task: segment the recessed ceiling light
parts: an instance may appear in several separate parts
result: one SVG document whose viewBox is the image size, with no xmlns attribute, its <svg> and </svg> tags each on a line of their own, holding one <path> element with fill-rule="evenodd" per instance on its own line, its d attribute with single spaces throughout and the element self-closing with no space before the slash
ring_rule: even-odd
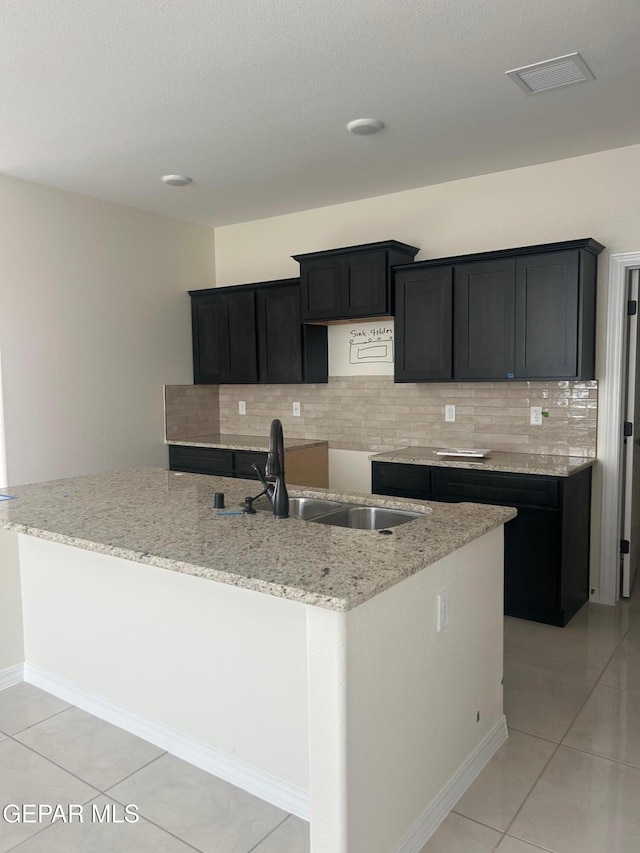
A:
<svg viewBox="0 0 640 853">
<path fill-rule="evenodd" d="M 192 182 L 192 178 L 182 175 L 166 175 L 162 177 L 162 181 L 166 184 L 172 186 L 180 187 L 188 185 Z"/>
<path fill-rule="evenodd" d="M 356 135 L 371 135 L 376 133 L 383 129 L 385 126 L 383 122 L 377 119 L 365 118 L 353 120 L 346 125 L 349 132 Z"/>
<path fill-rule="evenodd" d="M 533 94 L 550 89 L 571 84 L 596 79 L 578 52 L 553 59 L 504 72 L 522 89 L 528 94 Z"/>
</svg>

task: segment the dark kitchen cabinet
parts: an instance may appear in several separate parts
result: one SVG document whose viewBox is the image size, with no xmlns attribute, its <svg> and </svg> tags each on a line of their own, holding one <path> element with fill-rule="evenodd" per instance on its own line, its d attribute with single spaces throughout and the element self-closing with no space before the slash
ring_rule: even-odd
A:
<svg viewBox="0 0 640 853">
<path fill-rule="evenodd" d="M 454 266 L 455 307 L 454 318 L 454 374 L 456 379 L 497 379 L 514 378 L 514 350 L 515 262 L 512 257 Z"/>
<path fill-rule="evenodd" d="M 292 256 L 300 263 L 300 280 L 301 314 L 303 320 L 312 321 L 388 316 L 393 313 L 393 297 L 391 287 L 391 266 L 412 261 L 419 249 L 394 240 Z"/>
<path fill-rule="evenodd" d="M 567 477 L 559 477 L 455 468 L 378 462 L 372 462 L 372 491 L 376 494 L 396 495 L 446 502 L 464 501 L 517 507 L 518 516 L 505 524 L 504 542 L 505 574 L 504 610 L 506 615 L 563 626 L 589 598 L 589 571 L 591 469 L 587 468 Z"/>
<path fill-rule="evenodd" d="M 306 326 L 301 323 L 299 279 L 289 279 L 270 282 L 190 292 L 192 308 L 194 383 L 226 384 L 328 382 L 327 329 L 321 326 Z"/>
<path fill-rule="evenodd" d="M 453 375 L 452 346 L 453 267 L 446 266 L 427 269 L 406 270 L 396 275 L 395 352 L 394 374 L 396 382 L 416 382 L 428 379 L 451 380 Z"/>
<path fill-rule="evenodd" d="M 595 364 L 596 257 L 604 248 L 593 239 L 581 240 L 420 262 L 395 268 L 396 314 L 400 328 L 396 332 L 396 382 L 420 381 L 570 379 L 594 379 Z"/>
<path fill-rule="evenodd" d="M 175 445 L 169 445 L 169 470 L 220 476 L 237 477 L 248 479 L 257 479 L 257 475 L 251 466 L 256 462 L 263 470 L 267 456 L 267 452 L 248 451 L 191 446 Z"/>
<path fill-rule="evenodd" d="M 253 291 L 239 291 L 231 293 L 227 291 L 216 293 L 209 291 L 191 293 L 192 299 L 192 315 L 194 383 L 226 383 L 231 382 L 254 383 L 258 378 L 255 301 Z"/>
</svg>

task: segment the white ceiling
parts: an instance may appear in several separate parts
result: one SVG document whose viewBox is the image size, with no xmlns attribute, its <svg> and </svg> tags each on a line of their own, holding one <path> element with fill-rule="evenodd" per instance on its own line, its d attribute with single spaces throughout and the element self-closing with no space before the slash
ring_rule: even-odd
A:
<svg viewBox="0 0 640 853">
<path fill-rule="evenodd" d="M 218 225 L 316 207 L 640 142 L 640 0 L 0 0 L 0 173 L 192 221 Z M 529 97 L 504 75 L 506 70 L 579 51 L 597 79 Z M 354 137 L 345 130 L 346 121 L 360 117 L 381 118 L 388 126 L 375 137 Z M 195 183 L 183 189 L 168 188 L 159 179 L 166 173 L 190 174 Z"/>
</svg>

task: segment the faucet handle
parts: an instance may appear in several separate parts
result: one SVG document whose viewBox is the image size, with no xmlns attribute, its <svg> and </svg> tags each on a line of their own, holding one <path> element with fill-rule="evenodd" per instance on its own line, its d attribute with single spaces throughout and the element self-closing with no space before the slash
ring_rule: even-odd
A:
<svg viewBox="0 0 640 853">
<path fill-rule="evenodd" d="M 253 502 L 254 498 L 250 496 L 246 496 L 244 500 L 244 506 L 242 511 L 246 514 L 256 514 L 256 510 L 253 506 Z"/>
</svg>

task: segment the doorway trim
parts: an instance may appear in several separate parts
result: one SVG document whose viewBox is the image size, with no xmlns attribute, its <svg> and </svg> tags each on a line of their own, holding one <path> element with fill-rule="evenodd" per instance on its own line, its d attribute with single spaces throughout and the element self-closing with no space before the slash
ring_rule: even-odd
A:
<svg viewBox="0 0 640 853">
<path fill-rule="evenodd" d="M 623 424 L 624 385 L 627 325 L 626 319 L 627 286 L 629 271 L 640 267 L 640 252 L 612 254 L 609 261 L 609 280 L 607 306 L 607 323 L 604 380 L 598 402 L 602 409 L 601 432 L 598 443 L 600 447 L 598 462 L 602 471 L 602 493 L 599 603 L 613 605 L 619 600 L 620 580 L 620 541 L 622 494 L 621 472 L 623 448 L 622 436 Z"/>
</svg>

